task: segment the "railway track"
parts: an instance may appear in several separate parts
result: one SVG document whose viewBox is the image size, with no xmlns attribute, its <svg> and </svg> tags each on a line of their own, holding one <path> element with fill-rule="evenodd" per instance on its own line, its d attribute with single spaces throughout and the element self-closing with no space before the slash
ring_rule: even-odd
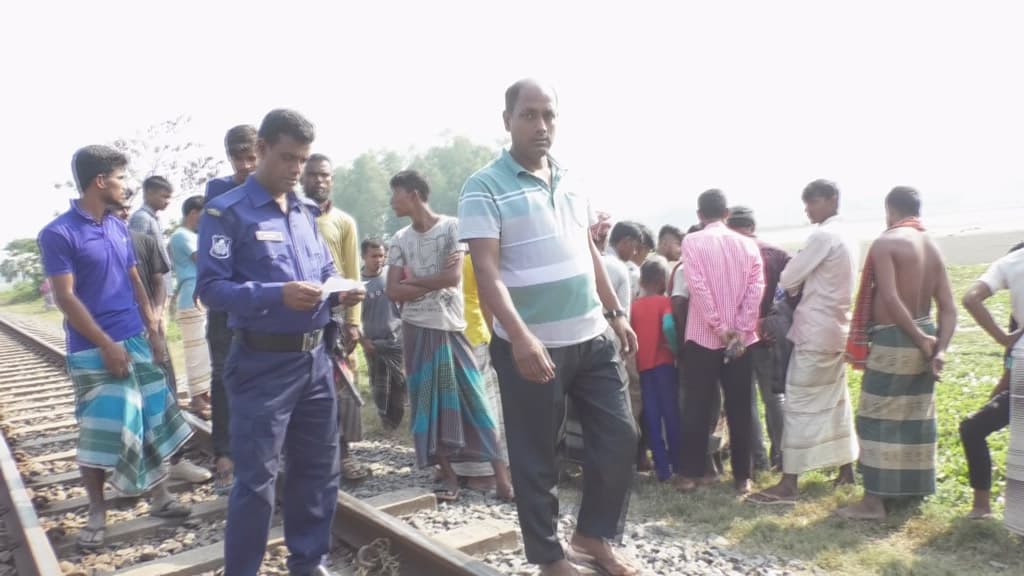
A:
<svg viewBox="0 0 1024 576">
<path fill-rule="evenodd" d="M 75 463 L 76 429 L 72 388 L 64 367 L 63 338 L 23 320 L 0 317 L 0 469 L 2 485 L 0 492 L 0 576 L 117 575 L 128 576 L 189 575 L 213 573 L 223 566 L 222 541 L 227 500 L 214 494 L 211 486 L 171 482 L 171 490 L 192 507 L 192 516 L 183 520 L 156 519 L 147 514 L 148 504 L 141 498 L 118 498 L 109 492 L 106 547 L 85 553 L 74 544 L 79 529 L 85 525 L 88 504 Z M 402 520 L 438 507 L 432 491 L 409 487 L 360 499 L 341 492 L 334 522 L 335 549 L 328 568 L 335 574 L 393 574 L 463 576 L 493 576 L 501 573 L 475 557 L 518 545 L 516 527 L 507 522 L 479 520 L 439 534 L 426 535 Z M 261 574 L 287 574 L 280 514 L 275 520 Z M 188 415 L 196 432 L 190 459 L 201 464 L 210 464 L 210 424 Z"/>
</svg>

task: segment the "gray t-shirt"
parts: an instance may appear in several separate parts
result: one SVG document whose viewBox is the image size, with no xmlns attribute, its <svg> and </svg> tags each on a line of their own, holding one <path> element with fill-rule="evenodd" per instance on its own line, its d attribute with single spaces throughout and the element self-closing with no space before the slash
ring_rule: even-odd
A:
<svg viewBox="0 0 1024 576">
<path fill-rule="evenodd" d="M 609 254 L 603 254 L 602 259 L 610 282 L 622 308 L 628 316 L 631 308 L 632 296 L 629 274 L 625 264 L 615 255 Z"/>
<path fill-rule="evenodd" d="M 465 245 L 458 241 L 458 220 L 448 216 L 441 216 L 437 223 L 428 231 L 421 233 L 408 226 L 402 229 L 391 239 L 387 262 L 389 266 L 395 266 L 406 270 L 402 278 L 432 276 L 443 270 L 450 255 L 458 251 L 465 251 Z M 404 304 L 402 308 L 402 320 L 418 327 L 461 332 L 466 326 L 464 315 L 464 301 L 461 283 L 456 286 L 433 291 L 416 300 Z"/>
<path fill-rule="evenodd" d="M 388 298 L 386 291 L 386 280 L 388 269 L 386 265 L 377 276 L 360 275 L 366 291 L 361 314 L 363 334 L 375 345 L 394 346 L 400 346 L 401 340 L 401 312 L 399 306 Z"/>
</svg>

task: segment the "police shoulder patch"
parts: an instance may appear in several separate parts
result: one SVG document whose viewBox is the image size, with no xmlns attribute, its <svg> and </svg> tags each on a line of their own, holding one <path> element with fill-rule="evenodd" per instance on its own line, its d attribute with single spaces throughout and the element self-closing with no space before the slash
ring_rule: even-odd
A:
<svg viewBox="0 0 1024 576">
<path fill-rule="evenodd" d="M 210 255 L 217 259 L 228 259 L 231 255 L 231 238 L 223 235 L 214 235 L 212 238 L 212 242 L 210 250 Z"/>
</svg>

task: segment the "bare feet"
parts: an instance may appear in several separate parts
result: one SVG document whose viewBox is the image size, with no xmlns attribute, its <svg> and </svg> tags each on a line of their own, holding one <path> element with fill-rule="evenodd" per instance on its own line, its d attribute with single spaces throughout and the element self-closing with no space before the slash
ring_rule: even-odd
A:
<svg viewBox="0 0 1024 576">
<path fill-rule="evenodd" d="M 884 504 L 881 499 L 875 496 L 865 495 L 861 502 L 851 506 L 837 510 L 836 514 L 844 519 L 857 520 L 884 521 L 887 516 Z"/>
<path fill-rule="evenodd" d="M 590 567 L 610 576 L 639 576 L 639 570 L 617 554 L 608 542 L 604 539 L 585 536 L 577 532 L 572 536 L 566 556 L 571 559 L 575 558 L 574 562 Z"/>
<path fill-rule="evenodd" d="M 792 504 L 796 502 L 798 496 L 797 479 L 797 475 L 784 475 L 778 484 L 760 492 L 750 495 L 747 500 L 756 504 Z"/>
<path fill-rule="evenodd" d="M 539 575 L 542 576 L 579 576 L 579 573 L 573 565 L 568 561 L 564 559 L 549 564 L 543 565 L 540 570 Z"/>
</svg>

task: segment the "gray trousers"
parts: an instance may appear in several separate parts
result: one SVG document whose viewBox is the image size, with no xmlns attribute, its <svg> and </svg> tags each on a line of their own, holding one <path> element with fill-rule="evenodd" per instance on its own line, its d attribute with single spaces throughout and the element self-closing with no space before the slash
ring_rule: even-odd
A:
<svg viewBox="0 0 1024 576">
<path fill-rule="evenodd" d="M 752 356 L 754 379 L 756 388 L 752 396 L 753 426 L 753 454 L 755 463 L 768 463 L 781 466 L 782 462 L 781 448 L 782 444 L 784 394 L 773 393 L 773 386 L 778 377 L 778 371 L 776 365 L 776 357 L 771 348 L 763 343 L 757 343 L 749 351 Z M 757 392 L 758 388 L 765 407 L 765 418 L 770 446 L 770 451 L 766 455 L 762 426 L 757 403 Z"/>
<path fill-rule="evenodd" d="M 516 494 L 517 511 L 528 561 L 535 564 L 546 564 L 565 558 L 557 530 L 559 506 L 556 490 L 558 475 L 557 455 L 560 434 L 566 415 L 566 396 L 571 397 L 583 431 L 583 492 L 576 530 L 586 536 L 612 539 L 621 532 L 627 511 L 637 446 L 637 432 L 631 411 L 626 379 L 609 330 L 601 336 L 580 344 L 547 350 L 556 366 L 556 376 L 551 382 L 540 384 L 523 380 L 515 366 L 510 343 L 497 337 L 491 343 L 491 359 L 499 379 L 512 481 Z"/>
</svg>

